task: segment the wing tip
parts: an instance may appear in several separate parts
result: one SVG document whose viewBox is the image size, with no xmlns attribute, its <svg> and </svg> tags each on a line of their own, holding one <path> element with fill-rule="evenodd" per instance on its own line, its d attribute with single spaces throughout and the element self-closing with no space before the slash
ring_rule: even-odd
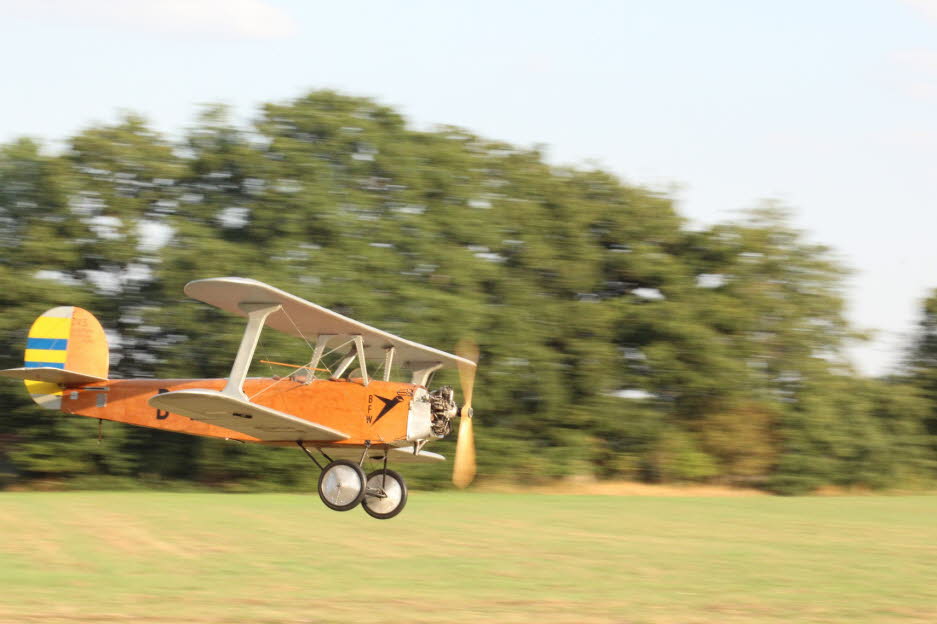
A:
<svg viewBox="0 0 937 624">
<path fill-rule="evenodd" d="M 183 288 L 183 292 L 188 296 L 193 297 L 193 293 L 200 285 L 207 284 L 230 284 L 253 285 L 258 285 L 272 288 L 274 287 L 254 279 L 235 276 L 226 276 L 224 277 L 203 278 L 187 282 Z"/>
</svg>

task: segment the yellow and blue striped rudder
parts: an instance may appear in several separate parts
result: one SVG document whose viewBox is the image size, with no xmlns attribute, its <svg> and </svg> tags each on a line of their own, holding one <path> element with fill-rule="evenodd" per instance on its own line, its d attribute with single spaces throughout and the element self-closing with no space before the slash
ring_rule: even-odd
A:
<svg viewBox="0 0 937 624">
<path fill-rule="evenodd" d="M 24 359 L 26 368 L 51 367 L 106 378 L 109 369 L 107 340 L 101 325 L 89 311 L 73 306 L 64 306 L 51 309 L 36 319 L 29 331 Z M 50 409 L 61 409 L 62 391 L 58 384 L 36 381 L 25 381 L 27 389 L 34 401 L 41 406 Z"/>
</svg>

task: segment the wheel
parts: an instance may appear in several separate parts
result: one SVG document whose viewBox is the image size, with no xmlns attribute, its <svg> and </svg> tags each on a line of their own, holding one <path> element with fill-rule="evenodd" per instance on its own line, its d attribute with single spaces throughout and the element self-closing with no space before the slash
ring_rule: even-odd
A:
<svg viewBox="0 0 937 624">
<path fill-rule="evenodd" d="M 365 496 L 365 474 L 359 465 L 349 460 L 335 460 L 327 465 L 322 471 L 318 483 L 318 492 L 323 503 L 330 508 L 337 511 L 347 511 L 358 505 Z"/>
<path fill-rule="evenodd" d="M 388 519 L 394 517 L 402 511 L 407 501 L 408 492 L 407 487 L 402 477 L 397 472 L 388 469 L 375 471 L 368 475 L 367 481 L 366 494 L 362 502 L 363 509 L 371 516 L 378 519 Z"/>
</svg>

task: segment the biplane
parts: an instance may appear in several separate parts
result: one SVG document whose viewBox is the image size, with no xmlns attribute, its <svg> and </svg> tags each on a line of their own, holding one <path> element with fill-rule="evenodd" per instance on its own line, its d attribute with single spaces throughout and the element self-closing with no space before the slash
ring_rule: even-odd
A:
<svg viewBox="0 0 937 624">
<path fill-rule="evenodd" d="M 475 477 L 475 458 L 471 406 L 478 347 L 463 342 L 454 355 L 384 332 L 261 282 L 245 278 L 229 277 L 191 281 L 183 290 L 190 297 L 248 320 L 228 377 L 216 379 L 110 379 L 108 346 L 103 327 L 89 311 L 73 306 L 56 307 L 39 316 L 28 333 L 24 367 L 0 371 L 0 375 L 24 380 L 31 398 L 42 407 L 76 415 L 194 435 L 275 446 L 297 446 L 319 467 L 318 492 L 324 504 L 335 511 L 347 511 L 359 505 L 372 517 L 384 519 L 396 516 L 407 502 L 407 487 L 401 475 L 387 466 L 391 462 L 441 462 L 445 457 L 426 450 L 425 445 L 449 435 L 454 418 L 460 419 L 452 482 L 463 488 Z M 262 331 L 266 327 L 303 339 L 312 350 L 308 362 L 291 365 L 292 374 L 265 378 L 246 377 Z M 447 367 L 458 369 L 464 405 L 457 406 L 451 386 L 428 390 L 434 372 Z M 392 369 L 409 371 L 410 382 L 391 381 Z M 365 460 L 382 462 L 382 468 L 365 475 Z"/>
</svg>

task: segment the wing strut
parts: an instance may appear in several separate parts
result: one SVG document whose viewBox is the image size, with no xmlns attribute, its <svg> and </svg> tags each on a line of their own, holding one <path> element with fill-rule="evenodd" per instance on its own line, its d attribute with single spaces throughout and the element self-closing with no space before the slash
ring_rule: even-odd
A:
<svg viewBox="0 0 937 624">
<path fill-rule="evenodd" d="M 390 381 L 392 368 L 395 352 L 396 350 L 394 346 L 390 346 L 385 348 L 384 373 L 383 381 Z"/>
<path fill-rule="evenodd" d="M 239 307 L 248 314 L 248 322 L 228 380 L 221 394 L 237 399 L 247 401 L 248 399 L 242 388 L 266 318 L 272 313 L 281 309 L 281 304 L 261 303 L 242 303 Z"/>
<path fill-rule="evenodd" d="M 366 387 L 369 383 L 369 378 L 367 370 L 367 365 L 363 337 L 357 334 L 354 338 L 354 343 L 360 367 L 363 383 Z"/>
<path fill-rule="evenodd" d="M 328 343 L 335 335 L 323 334 L 319 334 L 316 339 L 316 343 L 313 355 L 308 366 L 309 368 L 314 370 L 319 366 L 325 349 Z"/>
<path fill-rule="evenodd" d="M 361 334 L 352 336 L 353 347 L 347 352 L 334 371 L 331 376 L 332 380 L 340 378 L 356 359 L 362 376 L 363 385 L 367 386 L 370 380 L 368 376 L 364 340 Z"/>
<path fill-rule="evenodd" d="M 411 383 L 417 385 L 426 386 L 432 373 L 444 367 L 442 362 L 409 362 L 408 367 L 412 370 Z"/>
</svg>

